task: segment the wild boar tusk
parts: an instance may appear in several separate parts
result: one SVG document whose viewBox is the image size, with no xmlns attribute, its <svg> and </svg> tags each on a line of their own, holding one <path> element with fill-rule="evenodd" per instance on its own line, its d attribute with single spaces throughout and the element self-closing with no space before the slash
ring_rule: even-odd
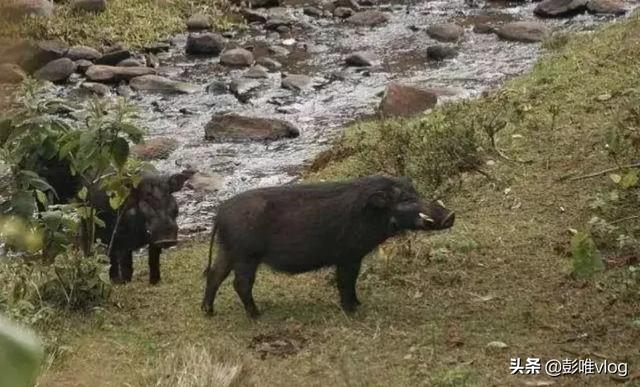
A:
<svg viewBox="0 0 640 387">
<path fill-rule="evenodd" d="M 434 223 L 434 220 L 425 214 L 423 213 L 419 213 L 420 218 L 421 218 L 426 221 L 430 223 Z"/>
<path fill-rule="evenodd" d="M 442 200 L 437 200 L 436 203 L 443 207 L 446 207 L 444 204 Z"/>
</svg>

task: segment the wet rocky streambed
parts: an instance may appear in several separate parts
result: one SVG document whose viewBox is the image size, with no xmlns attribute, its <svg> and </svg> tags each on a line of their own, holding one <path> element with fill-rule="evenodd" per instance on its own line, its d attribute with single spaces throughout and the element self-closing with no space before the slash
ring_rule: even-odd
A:
<svg viewBox="0 0 640 387">
<path fill-rule="evenodd" d="M 239 46 L 250 51 L 254 59 L 265 67 L 227 66 L 221 64 L 219 55 L 186 55 L 187 32 L 172 38 L 166 49 L 154 54 L 160 65 L 155 70 L 158 76 L 190 83 L 182 86 L 187 93 L 163 93 L 135 90 L 127 86 L 112 84 L 99 92 L 127 94 L 129 99 L 141 112 L 142 122 L 148 129 L 147 141 L 169 140 L 177 146 L 165 159 L 151 161 L 159 170 L 172 173 L 191 166 L 200 172 L 187 188 L 176 194 L 181 210 L 179 221 L 183 234 L 208 230 L 218 203 L 231 195 L 250 188 L 287 183 L 295 179 L 301 168 L 341 133 L 340 128 L 347 123 L 375 113 L 386 85 L 392 82 L 430 89 L 439 95 L 438 101 L 470 97 L 497 86 L 506 79 L 526 72 L 542 52 L 540 44 L 504 40 L 491 32 L 492 28 L 517 20 L 535 21 L 554 31 L 588 31 L 615 16 L 585 13 L 568 18 L 537 18 L 534 14 L 536 3 L 520 2 L 452 0 L 440 1 L 413 1 L 409 6 L 405 3 L 361 3 L 339 0 L 339 4 L 376 12 L 364 15 L 362 24 L 376 23 L 376 18 L 387 19 L 374 26 L 355 24 L 327 13 L 322 7 L 290 2 L 277 7 L 244 12 L 251 21 L 247 28 L 225 34 L 225 51 Z M 224 137 L 205 139 L 205 127 L 213 116 L 230 113 L 247 117 L 285 120 L 299 131 L 299 137 L 274 140 L 240 140 Z M 89 98 L 83 76 L 74 76 L 66 84 L 55 86 L 53 93 L 82 101 Z M 454 22 L 464 27 L 464 31 L 453 31 L 454 38 L 441 37 L 439 42 L 427 31 L 431 25 Z M 434 60 L 428 54 L 428 46 L 441 45 L 454 50 L 442 60 Z M 372 66 L 346 66 L 345 59 L 355 52 L 367 52 L 363 59 Z M 631 2 L 622 2 L 629 11 L 635 6 Z M 333 14 L 354 12 L 340 9 Z M 279 62 L 282 67 L 269 61 L 267 57 Z"/>
</svg>

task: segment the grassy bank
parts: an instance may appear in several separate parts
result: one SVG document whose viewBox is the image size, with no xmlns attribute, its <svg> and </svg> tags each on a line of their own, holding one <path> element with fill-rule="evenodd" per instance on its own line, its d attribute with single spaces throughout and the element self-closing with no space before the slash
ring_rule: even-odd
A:
<svg viewBox="0 0 640 387">
<path fill-rule="evenodd" d="M 0 37 L 8 38 L 60 39 L 71 44 L 81 44 L 99 47 L 104 44 L 122 43 L 127 46 L 139 46 L 167 38 L 186 29 L 185 22 L 192 13 L 200 12 L 209 16 L 213 25 L 223 28 L 229 23 L 222 12 L 226 6 L 226 1 L 219 0 L 109 0 L 107 10 L 99 14 L 76 12 L 72 10 L 70 1 L 57 3 L 54 15 L 48 18 L 32 18 L 16 19 L 8 15 L 0 16 Z"/>
<path fill-rule="evenodd" d="M 637 212 L 637 202 L 624 200 L 626 191 L 636 195 L 632 184 L 624 192 L 617 185 L 629 170 L 614 171 L 621 179 L 604 174 L 589 178 L 580 176 L 631 162 L 636 155 L 634 134 L 640 126 L 636 112 L 640 95 L 640 20 L 637 16 L 588 35 L 572 37 L 536 65 L 531 73 L 507 83 L 502 89 L 480 99 L 438 108 L 435 112 L 409 121 L 370 122 L 348 128 L 344 138 L 317 162 L 309 179 L 339 178 L 381 171 L 410 174 L 426 195 L 436 190 L 457 213 L 457 225 L 449 232 L 432 235 L 413 235 L 391 242 L 367 259 L 358 287 L 363 305 L 354 318 L 347 318 L 339 308 L 332 274 L 328 271 L 292 277 L 261 269 L 256 282 L 255 298 L 265 315 L 256 323 L 248 321 L 229 280 L 221 287 L 214 318 L 205 318 L 198 309 L 203 285 L 201 274 L 208 246 L 197 240 L 169 253 L 163 263 L 163 283 L 155 288 L 146 284 L 147 270 L 143 260 L 137 260 L 133 284 L 115 287 L 110 303 L 88 315 L 64 316 L 46 333 L 64 343 L 40 384 L 46 386 L 196 385 L 174 379 L 180 373 L 237 379 L 236 385 L 275 386 L 519 386 L 551 381 L 556 386 L 640 385 L 640 281 L 614 245 L 601 249 L 607 268 L 589 280 L 572 277 L 571 229 L 586 230 L 597 210 L 631 240 L 637 235 Z M 629 363 L 630 376 L 623 380 L 607 375 L 569 376 L 553 379 L 537 376 L 510 376 L 509 363 L 513 357 L 587 358 Z M 611 200 L 612 189 L 618 190 L 618 202 L 593 205 L 603 193 Z M 217 368 L 202 360 L 210 357 Z"/>
</svg>

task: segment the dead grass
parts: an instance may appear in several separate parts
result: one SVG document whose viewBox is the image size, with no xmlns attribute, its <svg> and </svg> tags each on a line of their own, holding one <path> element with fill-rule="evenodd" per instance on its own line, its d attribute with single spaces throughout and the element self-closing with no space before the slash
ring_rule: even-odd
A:
<svg viewBox="0 0 640 387">
<path fill-rule="evenodd" d="M 445 201 L 457 211 L 457 224 L 451 231 L 430 236 L 422 234 L 394 240 L 367 259 L 358 287 L 363 305 L 354 318 L 345 317 L 338 305 L 332 273 L 325 271 L 290 277 L 262 269 L 256 281 L 255 296 L 265 315 L 256 323 L 248 321 L 229 280 L 223 285 L 216 303 L 216 316 L 207 319 L 198 309 L 203 287 L 201 274 L 207 251 L 206 242 L 195 241 L 170 253 L 163 262 L 163 283 L 155 288 L 146 284 L 146 268 L 142 260 L 137 261 L 134 283 L 116 288 L 110 305 L 96 318 L 72 321 L 58 331 L 74 352 L 55 363 L 47 378 L 57 382 L 43 385 L 117 385 L 148 386 L 149 365 L 158 363 L 186 345 L 201 345 L 213 358 L 243 366 L 258 386 L 521 386 L 550 381 L 555 386 L 640 386 L 640 328 L 633 323 L 640 317 L 640 299 L 623 296 L 628 267 L 611 268 L 591 281 L 575 281 L 569 277 L 569 228 L 581 228 L 589 217 L 588 203 L 593 194 L 607 184 L 607 177 L 570 182 L 560 177 L 602 169 L 611 163 L 602 149 L 606 128 L 623 105 L 629 90 L 640 88 L 639 53 L 640 20 L 636 17 L 587 37 L 569 39 L 564 48 L 538 64 L 532 73 L 512 82 L 488 98 L 470 102 L 470 111 L 500 107 L 506 123 L 498 135 L 498 146 L 508 157 L 532 161 L 527 164 L 507 162 L 488 149 L 484 156 L 496 162 L 482 167 L 495 179 L 490 180 L 476 173 L 462 173 L 459 186 Z M 630 377 L 621 381 L 608 375 L 549 377 L 509 375 L 509 361 L 511 357 L 554 359 L 596 358 L 629 363 Z M 312 177 L 332 178 L 351 175 L 376 155 L 364 153 L 357 151 L 333 161 Z M 263 355 L 258 344 L 265 337 L 277 337 L 275 341 L 303 343 L 286 356 Z M 491 341 L 502 341 L 507 348 L 486 348 Z M 363 129 L 376 130 L 373 124 Z M 606 93 L 610 98 L 596 98 Z"/>
</svg>

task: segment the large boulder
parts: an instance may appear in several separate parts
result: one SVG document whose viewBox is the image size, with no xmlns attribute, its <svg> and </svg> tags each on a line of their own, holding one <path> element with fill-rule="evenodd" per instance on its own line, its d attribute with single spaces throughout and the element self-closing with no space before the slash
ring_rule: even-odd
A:
<svg viewBox="0 0 640 387">
<path fill-rule="evenodd" d="M 400 84 L 393 82 L 387 85 L 384 96 L 379 107 L 379 112 L 386 117 L 407 117 L 418 114 L 435 106 L 437 102 L 437 96 L 433 91 Z"/>
<path fill-rule="evenodd" d="M 496 30 L 496 33 L 500 38 L 505 40 L 529 43 L 540 42 L 550 35 L 551 31 L 548 27 L 538 22 L 517 21 L 505 24 L 500 28 Z"/>
<path fill-rule="evenodd" d="M 27 74 L 17 65 L 9 63 L 0 64 L 0 83 L 19 83 L 27 78 Z"/>
<path fill-rule="evenodd" d="M 171 93 L 192 94 L 202 89 L 198 86 L 190 83 L 177 81 L 151 74 L 132 78 L 129 83 L 129 84 L 134 90 Z"/>
<path fill-rule="evenodd" d="M 288 122 L 279 119 L 259 118 L 242 116 L 234 114 L 223 114 L 219 115 L 215 115 L 205 127 L 205 138 L 210 140 L 221 141 L 263 140 L 275 140 L 283 138 L 294 138 L 299 136 L 299 130 L 294 126 Z"/>
<path fill-rule="evenodd" d="M 42 80 L 54 82 L 63 82 L 67 80 L 71 74 L 75 71 L 76 67 L 75 63 L 71 59 L 67 58 L 61 58 L 50 62 L 38 70 L 33 74 L 35 78 Z"/>
<path fill-rule="evenodd" d="M 224 38 L 220 35 L 215 33 L 203 33 L 199 34 L 190 34 L 187 39 L 186 48 L 186 53 L 194 55 L 219 55 L 224 48 L 225 42 Z"/>
<path fill-rule="evenodd" d="M 227 50 L 221 54 L 220 59 L 220 63 L 224 65 L 231 66 L 250 66 L 253 64 L 254 60 L 253 54 L 249 51 L 243 48 L 235 48 L 233 49 Z"/>
<path fill-rule="evenodd" d="M 626 14 L 627 10 L 624 6 L 624 4 L 617 0 L 590 0 L 587 4 L 587 8 L 588 12 L 596 14 L 604 14 L 621 15 Z"/>
<path fill-rule="evenodd" d="M 112 51 L 106 52 L 99 58 L 94 61 L 95 64 L 114 66 L 126 59 L 130 58 L 132 55 L 130 51 L 125 49 L 118 49 Z"/>
<path fill-rule="evenodd" d="M 187 29 L 190 31 L 206 30 L 211 28 L 211 24 L 207 15 L 197 13 L 188 18 L 186 22 Z"/>
<path fill-rule="evenodd" d="M 65 43 L 58 41 L 40 41 L 22 40 L 2 51 L 4 52 L 0 53 L 0 63 L 13 63 L 17 64 L 28 73 L 32 73 L 53 60 L 61 58 L 66 54 L 68 47 Z"/>
<path fill-rule="evenodd" d="M 426 31 L 429 36 L 433 39 L 444 42 L 455 42 L 459 40 L 464 34 L 464 28 L 454 23 L 442 23 L 429 26 Z"/>
<path fill-rule="evenodd" d="M 67 52 L 65 56 L 70 59 L 75 61 L 76 60 L 86 60 L 93 61 L 98 59 L 102 57 L 102 54 L 97 50 L 91 47 L 85 46 L 72 46 Z"/>
<path fill-rule="evenodd" d="M 107 0 L 74 0 L 72 3 L 72 9 L 77 11 L 92 12 L 102 12 L 106 10 L 107 4 Z"/>
<path fill-rule="evenodd" d="M 535 7 L 534 14 L 540 17 L 550 18 L 557 17 L 569 17 L 586 11 L 586 7 L 588 0 L 544 0 Z"/>
<path fill-rule="evenodd" d="M 2 5 L 0 5 L 0 12 L 5 12 L 9 15 L 16 17 L 30 16 L 45 17 L 49 17 L 53 15 L 54 11 L 54 3 L 47 0 L 12 0 L 14 1 L 9 1 Z"/>
<path fill-rule="evenodd" d="M 365 10 L 367 11 L 358 12 L 347 18 L 347 22 L 354 25 L 363 26 L 370 26 L 368 27 L 378 26 L 384 24 L 388 21 L 388 16 L 384 13 L 380 11 L 374 10 Z"/>
<path fill-rule="evenodd" d="M 93 65 L 86 70 L 85 75 L 90 81 L 107 83 L 116 82 L 123 80 L 127 81 L 133 78 L 156 73 L 154 69 L 147 67 L 124 67 L 100 65 Z"/>
</svg>

